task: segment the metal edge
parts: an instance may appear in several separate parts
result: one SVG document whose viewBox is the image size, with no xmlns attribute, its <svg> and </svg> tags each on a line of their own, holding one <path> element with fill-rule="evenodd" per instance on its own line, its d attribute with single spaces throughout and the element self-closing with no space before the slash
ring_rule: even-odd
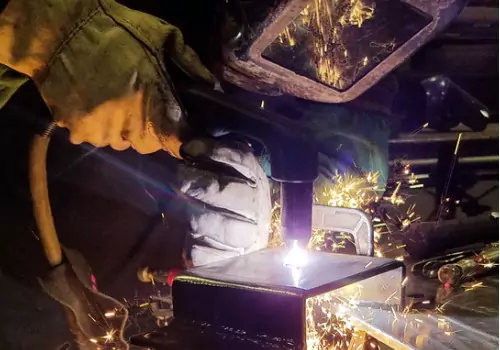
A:
<svg viewBox="0 0 500 350">
<path fill-rule="evenodd" d="M 258 285 L 254 283 L 243 284 L 234 282 L 227 282 L 216 279 L 211 279 L 203 277 L 199 277 L 194 274 L 185 273 L 176 277 L 172 286 L 173 291 L 176 284 L 183 283 L 187 283 L 194 284 L 217 287 L 224 287 L 237 289 L 244 290 L 249 290 L 273 294 L 277 294 L 300 297 L 304 297 L 304 290 L 302 289 L 290 287 L 279 287 L 281 289 L 273 288 L 269 285 Z"/>
<path fill-rule="evenodd" d="M 328 292 L 334 290 L 339 289 L 346 286 L 375 276 L 382 273 L 397 269 L 402 267 L 402 272 L 403 282 L 406 275 L 405 265 L 401 262 L 396 260 L 391 260 L 384 264 L 347 277 L 339 281 L 332 282 L 309 290 L 304 293 L 306 299 L 320 295 Z"/>
</svg>

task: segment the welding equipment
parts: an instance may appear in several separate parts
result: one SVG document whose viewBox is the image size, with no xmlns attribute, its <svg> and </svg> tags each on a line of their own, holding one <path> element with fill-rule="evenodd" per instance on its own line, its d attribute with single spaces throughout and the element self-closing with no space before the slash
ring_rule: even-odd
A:
<svg viewBox="0 0 500 350">
<path fill-rule="evenodd" d="M 432 0 L 340 0 L 336 1 L 267 0 L 247 2 L 239 18 L 241 30 L 224 50 L 225 64 L 222 71 L 225 80 L 246 89 L 275 95 L 284 93 L 319 102 L 336 103 L 350 101 L 366 91 L 414 52 L 455 17 L 465 4 L 465 0 L 436 1 Z M 287 250 L 265 250 L 190 270 L 174 279 L 173 290 L 175 325 L 161 333 L 149 333 L 135 339 L 136 343 L 151 348 L 214 348 L 202 343 L 195 344 L 194 331 L 216 344 L 216 348 L 274 347 L 278 343 L 283 348 L 305 348 L 314 337 L 307 337 L 315 326 L 308 323 L 308 312 L 323 308 L 341 314 L 337 301 L 356 294 L 358 300 L 373 306 L 398 306 L 404 301 L 404 267 L 401 262 L 375 258 L 304 252 L 301 256 L 308 261 L 300 266 L 285 264 Z M 318 172 L 318 153 L 313 139 L 298 122 L 267 111 L 245 107 L 245 103 L 229 100 L 221 93 L 197 85 L 178 87 L 183 106 L 189 106 L 187 118 L 193 129 L 203 129 L 212 134 L 229 133 L 242 135 L 253 141 L 262 142 L 270 155 L 272 177 L 281 183 L 282 222 L 285 240 L 289 247 L 305 247 L 311 235 L 312 222 L 313 184 Z M 53 227 L 47 226 L 43 215 L 51 216 L 47 190 L 34 198 L 35 207 L 45 212 L 38 219 L 43 243 L 54 271 L 65 267 Z M 97 306 L 103 301 L 103 297 L 81 282 L 84 278 L 77 276 L 73 280 Z M 45 160 L 48 138 L 40 145 L 38 157 Z M 213 113 L 201 113 L 195 109 L 208 104 L 217 110 Z M 93 330 L 80 324 L 80 331 L 91 340 Z M 80 305 L 65 305 L 77 316 L 87 310 L 75 309 Z M 367 256 L 373 254 L 368 240 L 362 249 Z M 176 333 L 184 336 L 184 344 L 174 340 Z M 61 299 L 66 300 L 60 290 L 51 290 Z M 32 181 L 32 191 L 37 192 L 36 176 Z M 242 338 L 251 340 L 242 345 Z"/>
<path fill-rule="evenodd" d="M 480 253 L 470 257 L 462 259 L 454 263 L 442 266 L 438 271 L 438 279 L 444 284 L 452 286 L 458 285 L 462 281 L 468 278 L 474 278 L 488 271 L 496 264 L 498 264 L 499 254 L 498 244 L 483 249 Z"/>
</svg>

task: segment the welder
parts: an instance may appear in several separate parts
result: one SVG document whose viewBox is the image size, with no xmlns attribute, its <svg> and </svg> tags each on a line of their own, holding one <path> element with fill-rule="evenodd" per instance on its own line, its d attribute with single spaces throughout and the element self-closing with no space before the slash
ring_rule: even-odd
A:
<svg viewBox="0 0 500 350">
<path fill-rule="evenodd" d="M 131 147 L 143 155 L 163 150 L 180 159 L 187 156 L 193 159 L 207 159 L 234 168 L 241 178 L 237 179 L 192 168 L 185 170 L 179 187 L 184 194 L 204 203 L 214 210 L 206 210 L 190 219 L 191 233 L 196 240 L 191 253 L 193 265 L 204 264 L 211 261 L 243 254 L 266 246 L 270 216 L 270 201 L 268 180 L 248 146 L 243 144 L 230 145 L 204 140 L 192 140 L 182 146 L 179 136 L 184 126 L 182 111 L 172 91 L 168 73 L 163 64 L 167 56 L 187 74 L 215 87 L 216 79 L 201 63 L 193 50 L 184 44 L 182 35 L 178 29 L 153 16 L 131 10 L 113 1 L 50 1 L 35 2 L 20 0 L 10 0 L 1 13 L 0 59 L 1 63 L 33 79 L 58 126 L 69 129 L 71 142 L 75 144 L 87 142 L 97 147 L 110 146 L 116 150 L 123 150 Z"/>
<path fill-rule="evenodd" d="M 134 11 L 111 0 L 68 1 L 58 0 L 31 1 L 27 0 L 10 0 L 5 3 L 0 16 L 0 62 L 10 89 L 0 90 L 1 106 L 28 77 L 33 79 L 57 126 L 69 129 L 70 141 L 75 144 L 89 143 L 96 147 L 110 147 L 118 151 L 132 148 L 142 155 L 163 150 L 186 164 L 215 163 L 221 167 L 180 166 L 178 189 L 204 209 L 190 212 L 187 234 L 192 237 L 192 245 L 186 253 L 186 266 L 201 265 L 251 252 L 266 247 L 268 240 L 271 206 L 268 180 L 264 168 L 266 164 L 258 159 L 248 144 L 236 140 L 184 139 L 187 127 L 182 104 L 176 93 L 167 62 L 191 79 L 214 89 L 220 89 L 218 79 L 202 63 L 195 51 L 185 44 L 181 30 L 163 20 L 143 12 Z M 342 168 L 330 157 L 340 148 L 354 154 L 355 161 L 365 170 L 376 170 L 386 175 L 388 127 L 386 119 L 397 87 L 391 78 L 382 85 L 389 88 L 382 99 L 378 88 L 376 96 L 366 95 L 358 102 L 342 106 L 318 103 L 287 97 L 280 99 L 268 99 L 268 108 L 298 118 L 309 120 L 310 127 L 324 143 L 324 153 L 331 152 L 322 164 L 325 175 L 331 176 L 335 169 Z M 362 143 L 348 144 L 352 139 L 333 134 L 320 135 L 327 128 L 348 128 L 353 134 L 362 133 Z M 23 74 L 12 81 L 9 68 Z M 224 87 L 227 94 L 239 94 L 233 89 Z M 370 107 L 370 100 L 383 102 Z M 358 131 L 361 117 L 365 127 Z M 354 150 L 360 144 L 361 150 Z M 378 139 L 373 143 L 366 141 Z M 196 51 L 203 52 L 198 46 Z"/>
<path fill-rule="evenodd" d="M 123 150 L 131 147 L 143 155 L 162 150 L 179 159 L 186 157 L 198 160 L 205 157 L 233 168 L 241 175 L 241 180 L 191 168 L 183 168 L 182 182 L 179 186 L 183 193 L 207 204 L 212 210 L 192 215 L 189 232 L 195 241 L 191 256 L 194 265 L 204 264 L 214 260 L 243 254 L 266 246 L 270 216 L 269 188 L 265 173 L 247 145 L 229 145 L 207 140 L 191 140 L 183 145 L 182 135 L 187 127 L 181 108 L 164 62 L 171 62 L 188 76 L 215 89 L 218 81 L 201 62 L 196 53 L 185 43 L 179 29 L 158 18 L 142 12 L 134 11 L 113 1 L 68 1 L 50 0 L 35 3 L 25 0 L 9 0 L 1 13 L 0 63 L 29 77 L 35 82 L 57 125 L 69 130 L 71 143 L 87 142 L 97 147 L 111 146 L 114 150 Z M 306 115 L 312 128 L 324 141 L 326 153 L 342 146 L 351 152 L 357 145 L 345 145 L 350 139 L 333 134 L 319 135 L 325 128 L 341 130 L 347 122 L 347 129 L 356 130 L 360 118 L 370 126 L 356 132 L 365 134 L 360 147 L 353 158 L 366 170 L 378 170 L 384 178 L 386 170 L 388 127 L 381 115 L 388 115 L 396 88 L 389 78 L 389 91 L 359 99 L 363 102 L 341 107 L 298 100 L 277 102 L 289 106 L 288 115 Z M 331 157 L 322 162 L 324 173 L 330 175 L 340 165 L 331 165 Z M 372 114 L 367 116 L 362 107 L 370 104 L 370 100 L 383 100 L 370 109 Z M 14 89 L 6 89 L 1 97 L 6 101 Z M 270 102 L 270 108 L 281 110 Z M 379 139 L 373 144 L 365 141 Z M 176 11 L 187 13 L 184 8 Z M 228 211 L 235 215 L 227 216 Z"/>
</svg>

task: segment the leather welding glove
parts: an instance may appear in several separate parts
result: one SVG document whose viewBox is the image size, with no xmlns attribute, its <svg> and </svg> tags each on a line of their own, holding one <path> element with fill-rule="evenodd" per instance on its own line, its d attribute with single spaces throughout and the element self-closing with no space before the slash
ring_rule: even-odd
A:
<svg viewBox="0 0 500 350">
<path fill-rule="evenodd" d="M 129 9 L 112 0 L 9 0 L 0 15 L 0 63 L 31 77 L 35 82 L 57 125 L 69 129 L 71 143 L 88 142 L 98 147 L 109 145 L 117 150 L 123 150 L 131 146 L 141 153 L 151 153 L 162 149 L 179 158 L 180 143 L 178 137 L 183 121 L 181 110 L 172 90 L 168 74 L 163 62 L 167 58 L 191 77 L 213 83 L 213 76 L 200 62 L 194 51 L 184 44 L 180 31 L 175 27 L 153 16 Z"/>
<path fill-rule="evenodd" d="M 192 240 L 191 260 L 194 266 L 204 265 L 213 262 L 245 254 L 267 247 L 271 214 L 271 204 L 269 182 L 263 169 L 247 144 L 236 142 L 221 142 L 217 140 L 197 139 L 184 144 L 181 152 L 184 158 L 193 163 L 189 166 L 181 166 L 179 177 L 181 185 L 181 192 L 189 198 L 193 204 L 189 211 L 188 230 Z"/>
</svg>

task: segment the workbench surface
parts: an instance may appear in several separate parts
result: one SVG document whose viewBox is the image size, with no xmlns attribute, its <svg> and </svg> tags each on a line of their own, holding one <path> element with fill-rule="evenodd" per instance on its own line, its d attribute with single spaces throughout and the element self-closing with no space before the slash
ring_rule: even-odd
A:
<svg viewBox="0 0 500 350">
<path fill-rule="evenodd" d="M 433 280 L 426 279 L 408 274 L 407 295 L 407 304 L 414 302 L 414 310 L 397 315 L 393 312 L 381 310 L 359 311 L 356 316 L 364 321 L 366 330 L 378 330 L 387 343 L 391 343 L 394 347 L 405 345 L 410 348 L 431 349 L 498 349 L 499 323 L 498 303 L 499 299 L 499 288 L 497 271 L 493 275 L 463 285 L 455 290 L 445 289 L 437 279 Z"/>
</svg>

